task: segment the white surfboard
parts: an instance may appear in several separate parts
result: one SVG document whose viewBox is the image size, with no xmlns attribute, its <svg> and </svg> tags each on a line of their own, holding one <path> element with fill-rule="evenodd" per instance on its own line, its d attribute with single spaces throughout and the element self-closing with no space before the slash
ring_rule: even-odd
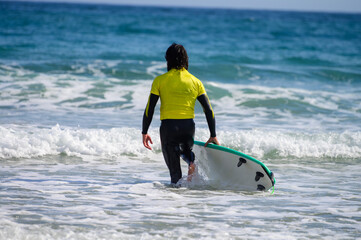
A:
<svg viewBox="0 0 361 240">
<path fill-rule="evenodd" d="M 193 151 L 198 165 L 204 172 L 211 184 L 223 187 L 242 190 L 255 191 L 268 191 L 275 183 L 275 179 L 273 173 L 261 162 L 245 154 L 232 149 L 217 145 L 209 144 L 204 148 L 205 142 L 194 141 Z"/>
</svg>

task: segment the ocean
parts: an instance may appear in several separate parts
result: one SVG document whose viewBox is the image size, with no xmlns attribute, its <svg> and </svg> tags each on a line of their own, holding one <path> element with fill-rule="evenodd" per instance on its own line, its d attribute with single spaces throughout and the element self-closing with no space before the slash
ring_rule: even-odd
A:
<svg viewBox="0 0 361 240">
<path fill-rule="evenodd" d="M 9 2 L 1 1 L 0 9 L 0 239 L 357 239 L 361 236 L 361 14 L 242 10 L 78 4 Z M 274 192 L 250 192 L 239 189 L 237 183 L 226 189 L 209 184 L 211 177 L 198 168 L 194 181 L 179 188 L 169 187 L 170 177 L 161 152 L 159 136 L 159 102 L 149 132 L 154 142 L 152 151 L 145 149 L 141 141 L 141 123 L 153 78 L 166 72 L 165 51 L 173 41 L 184 45 L 189 54 L 189 71 L 203 82 L 215 113 L 218 139 L 222 145 L 243 152 L 260 160 L 274 173 L 276 180 Z M 210 135 L 201 107 L 196 103 L 196 140 L 206 141 Z M 188 166 L 182 162 L 184 176 Z"/>
</svg>

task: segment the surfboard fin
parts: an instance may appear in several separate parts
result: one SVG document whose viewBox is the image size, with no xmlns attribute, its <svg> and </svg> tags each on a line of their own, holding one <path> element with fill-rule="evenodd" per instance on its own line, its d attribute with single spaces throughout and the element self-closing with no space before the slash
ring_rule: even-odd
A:
<svg viewBox="0 0 361 240">
<path fill-rule="evenodd" d="M 266 190 L 264 189 L 266 188 L 262 185 L 258 185 L 257 188 L 257 190 L 262 191 Z"/>
<path fill-rule="evenodd" d="M 261 177 L 264 177 L 264 174 L 260 172 L 256 172 L 255 180 L 256 182 L 260 180 Z"/>
<path fill-rule="evenodd" d="M 247 162 L 247 160 L 243 158 L 239 158 L 239 163 L 238 161 L 237 167 L 240 167 L 242 164 Z"/>
</svg>

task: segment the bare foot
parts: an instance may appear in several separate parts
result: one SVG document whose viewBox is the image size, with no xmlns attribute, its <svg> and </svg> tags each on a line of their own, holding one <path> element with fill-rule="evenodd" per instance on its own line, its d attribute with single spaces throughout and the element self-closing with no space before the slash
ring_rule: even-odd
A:
<svg viewBox="0 0 361 240">
<path fill-rule="evenodd" d="M 194 163 L 190 163 L 188 169 L 188 176 L 187 181 L 190 182 L 192 181 L 192 179 L 195 169 L 195 165 Z"/>
</svg>

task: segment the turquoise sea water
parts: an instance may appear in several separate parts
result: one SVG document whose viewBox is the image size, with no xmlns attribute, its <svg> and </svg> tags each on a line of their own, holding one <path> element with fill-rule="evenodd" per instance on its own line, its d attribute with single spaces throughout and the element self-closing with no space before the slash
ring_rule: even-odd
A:
<svg viewBox="0 0 361 240">
<path fill-rule="evenodd" d="M 361 237 L 360 181 L 361 157 L 361 14 L 351 14 L 147 7 L 101 5 L 0 2 L 0 239 L 296 239 L 355 239 Z M 158 129 L 159 123 L 159 105 L 150 130 L 155 151 L 148 151 L 141 144 L 141 120 L 153 78 L 166 71 L 165 51 L 172 42 L 182 43 L 188 51 L 191 72 L 204 83 L 216 115 L 218 137 L 222 145 L 241 151 L 262 161 L 275 175 L 277 181 L 275 192 L 246 192 L 234 185 L 233 189 L 210 186 L 207 182 L 212 176 L 205 176 L 200 168 L 193 183 L 178 189 L 168 187 L 169 175 L 160 150 Z M 202 108 L 196 104 L 196 140 L 205 141 L 209 135 Z"/>
</svg>

